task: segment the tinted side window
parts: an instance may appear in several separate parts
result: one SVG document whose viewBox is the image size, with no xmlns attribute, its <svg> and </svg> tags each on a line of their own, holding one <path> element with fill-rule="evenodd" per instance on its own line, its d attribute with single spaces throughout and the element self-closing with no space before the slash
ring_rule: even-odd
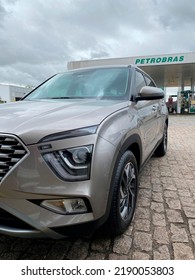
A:
<svg viewBox="0 0 195 280">
<path fill-rule="evenodd" d="M 147 86 L 151 86 L 156 87 L 156 85 L 154 83 L 149 77 L 145 76 L 146 84 Z"/>
<path fill-rule="evenodd" d="M 136 94 L 140 93 L 141 88 L 144 86 L 146 86 L 146 84 L 143 76 L 141 72 L 137 71 L 136 72 Z"/>
</svg>

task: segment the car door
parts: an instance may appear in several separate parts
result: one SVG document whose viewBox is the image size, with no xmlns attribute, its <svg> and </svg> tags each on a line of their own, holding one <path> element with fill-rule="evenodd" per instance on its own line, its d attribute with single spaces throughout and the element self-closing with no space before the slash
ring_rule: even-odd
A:
<svg viewBox="0 0 195 280">
<path fill-rule="evenodd" d="M 155 109 L 156 111 L 157 124 L 156 131 L 156 142 L 157 142 L 162 138 L 162 134 L 164 129 L 164 121 L 162 117 L 162 113 L 163 109 L 162 107 L 166 105 L 164 101 L 165 100 L 157 100 L 155 106 L 157 107 L 152 109 Z M 151 86 L 156 87 L 155 83 L 153 81 L 148 75 L 144 75 L 144 76 L 146 83 L 147 86 Z"/>
<path fill-rule="evenodd" d="M 146 101 L 140 101 L 136 103 L 134 107 L 137 111 L 138 121 L 138 128 L 140 132 L 142 140 L 143 156 L 142 158 L 144 163 L 145 159 L 146 160 L 153 150 L 156 144 L 156 138 L 158 126 L 158 110 L 159 106 L 158 104 L 158 100 L 148 100 L 150 101 L 144 100 Z M 138 96 L 140 91 L 143 86 L 146 86 L 146 82 L 142 72 L 136 70 L 135 83 L 136 96 L 137 94 Z"/>
</svg>

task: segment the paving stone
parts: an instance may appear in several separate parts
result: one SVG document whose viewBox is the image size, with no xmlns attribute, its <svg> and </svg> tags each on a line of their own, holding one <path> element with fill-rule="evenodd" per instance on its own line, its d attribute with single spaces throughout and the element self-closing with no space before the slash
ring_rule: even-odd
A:
<svg viewBox="0 0 195 280">
<path fill-rule="evenodd" d="M 150 260 L 150 255 L 146 253 L 140 252 L 134 252 L 132 258 L 134 260 Z"/>
<path fill-rule="evenodd" d="M 88 260 L 104 260 L 105 258 L 105 254 L 96 252 L 91 252 L 90 255 L 85 259 Z"/>
<path fill-rule="evenodd" d="M 99 252 L 107 252 L 109 249 L 111 241 L 110 239 L 106 239 L 102 238 L 104 239 L 96 239 L 92 242 L 91 247 L 92 250 Z"/>
<path fill-rule="evenodd" d="M 133 227 L 133 221 L 131 224 L 125 232 L 124 234 L 130 236 L 132 235 Z"/>
<path fill-rule="evenodd" d="M 171 230 L 172 236 L 171 238 L 173 242 L 189 242 L 187 233 L 185 229 L 180 227 L 173 224 L 171 224 Z"/>
<path fill-rule="evenodd" d="M 152 195 L 151 189 L 140 189 L 139 191 L 139 195 L 144 197 L 151 198 L 151 193 Z"/>
<path fill-rule="evenodd" d="M 152 217 L 153 224 L 156 226 L 166 226 L 165 216 L 164 214 L 154 213 Z"/>
<path fill-rule="evenodd" d="M 157 250 L 154 250 L 154 259 L 157 260 L 168 260 L 172 259 L 170 257 L 170 253 L 168 247 L 165 245 L 158 247 Z"/>
<path fill-rule="evenodd" d="M 2 243 L 1 241 L 0 246 L 0 254 L 7 253 L 5 252 L 11 251 L 10 245 L 9 245 L 5 243 Z"/>
<path fill-rule="evenodd" d="M 172 173 L 170 171 L 168 172 L 161 171 L 163 172 L 160 173 L 161 177 L 167 177 L 165 178 L 169 177 L 172 177 Z"/>
<path fill-rule="evenodd" d="M 182 197 L 191 197 L 191 195 L 189 191 L 190 190 L 185 190 L 181 189 L 183 190 L 178 190 L 179 196 Z"/>
<path fill-rule="evenodd" d="M 161 182 L 159 178 L 151 178 L 151 183 L 154 184 L 160 184 Z"/>
<path fill-rule="evenodd" d="M 150 231 L 151 227 L 150 222 L 150 220 L 142 219 L 137 219 L 135 222 L 135 230 L 142 231 L 146 231 L 146 232 Z"/>
<path fill-rule="evenodd" d="M 155 173 L 159 174 L 160 169 L 159 168 L 159 164 L 157 163 L 158 159 L 158 158 L 155 159 L 151 158 L 151 160 L 152 161 L 148 162 L 152 164 L 148 165 L 148 169 L 149 169 L 152 174 L 153 175 Z M 152 172 L 151 172 L 151 168 L 152 168 Z"/>
<path fill-rule="evenodd" d="M 109 260 L 128 260 L 128 259 L 127 255 L 120 255 L 112 253 L 112 254 L 109 255 Z"/>
<path fill-rule="evenodd" d="M 181 205 L 180 200 L 171 198 L 166 198 L 165 200 L 167 204 L 170 209 L 176 209 L 174 210 L 178 209 L 181 209 Z"/>
<path fill-rule="evenodd" d="M 181 177 L 182 178 L 178 178 L 179 173 L 178 175 L 177 173 L 177 176 L 175 180 L 175 184 L 176 184 L 178 191 L 179 189 L 183 190 L 183 189 L 188 187 L 185 181 L 181 180 L 183 179 L 183 175 L 181 174 L 180 173 Z"/>
<path fill-rule="evenodd" d="M 174 186 L 176 185 L 165 183 L 167 184 L 163 184 L 163 189 L 166 190 L 176 191 L 178 189 Z"/>
<path fill-rule="evenodd" d="M 170 187 L 175 186 L 175 182 L 174 182 L 173 178 L 167 177 L 162 177 L 161 179 L 161 183 L 164 190 L 168 189 L 171 190 L 173 189 Z M 176 188 L 172 190 L 177 190 L 177 188 Z"/>
<path fill-rule="evenodd" d="M 145 177 L 150 176 L 151 172 L 150 167 L 149 169 L 149 165 L 145 165 L 144 170 L 143 168 L 142 176 L 140 177 Z"/>
<path fill-rule="evenodd" d="M 172 191 L 168 190 L 170 191 L 167 190 L 165 191 L 164 192 L 164 196 L 167 198 L 174 198 L 174 199 L 178 197 L 177 193 L 175 192 L 177 191 Z"/>
<path fill-rule="evenodd" d="M 163 202 L 163 197 L 161 193 L 153 193 L 152 196 L 152 200 L 158 202 Z"/>
<path fill-rule="evenodd" d="M 20 253 L 18 252 L 5 252 L 4 254 L 0 254 L 0 260 L 12 260 L 19 259 Z M 33 256 L 28 255 L 29 258 L 24 258 L 24 260 L 28 259 L 30 260 L 34 260 L 36 259 L 36 255 L 35 258 L 33 254 Z"/>
<path fill-rule="evenodd" d="M 173 243 L 174 259 L 177 260 L 193 260 L 194 258 L 194 256 L 192 250 L 190 246 L 182 243 Z"/>
<path fill-rule="evenodd" d="M 189 190 L 192 192 L 194 192 L 195 191 L 194 180 L 189 180 L 191 181 L 188 181 Z M 194 166 L 193 175 L 195 179 L 195 168 Z"/>
<path fill-rule="evenodd" d="M 159 178 L 159 176 L 160 170 L 153 170 L 154 168 L 152 165 L 151 169 L 152 167 L 152 172 L 151 177 L 152 179 Z M 151 184 L 153 185 L 160 185 L 160 183 L 158 181 L 154 180 L 152 181 L 154 182 L 153 184 L 151 180 Z"/>
<path fill-rule="evenodd" d="M 195 219 L 189 219 L 188 221 L 190 233 L 193 234 L 195 234 Z"/>
<path fill-rule="evenodd" d="M 155 192 L 161 192 L 162 194 L 163 189 L 161 184 L 153 184 L 152 190 Z"/>
<path fill-rule="evenodd" d="M 115 253 L 127 255 L 129 251 L 131 247 L 132 239 L 128 236 L 125 235 L 117 237 L 114 241 L 113 252 Z"/>
<path fill-rule="evenodd" d="M 10 251 L 25 251 L 31 246 L 32 242 L 32 240 L 30 239 L 21 239 L 19 238 L 15 240 L 10 244 Z M 0 242 L 0 250 L 1 252 L 2 245 L 8 246 L 7 245 L 6 243 L 1 244 Z M 51 245 L 55 242 L 50 241 L 51 246 L 53 246 Z"/>
<path fill-rule="evenodd" d="M 190 207 L 183 207 L 185 215 L 188 217 L 186 218 L 195 218 L 195 206 L 194 208 Z"/>
<path fill-rule="evenodd" d="M 150 219 L 150 210 L 149 208 L 141 207 L 137 207 L 136 211 L 135 212 L 136 219 Z"/>
<path fill-rule="evenodd" d="M 189 172 L 188 174 L 184 172 L 184 178 L 185 176 L 186 180 L 191 179 L 195 178 L 194 177 L 192 172 Z"/>
<path fill-rule="evenodd" d="M 51 251 L 51 248 L 54 243 L 54 241 L 52 240 L 40 239 L 36 240 L 35 238 L 32 243 L 30 248 L 26 249 L 22 257 L 24 259 L 33 259 L 31 260 L 46 259 L 47 257 L 49 248 Z"/>
<path fill-rule="evenodd" d="M 139 188 L 141 189 L 142 188 L 147 189 L 151 189 L 151 183 L 149 181 L 151 180 L 147 180 L 146 177 L 142 177 L 142 180 L 141 178 Z"/>
<path fill-rule="evenodd" d="M 143 206 L 144 207 L 150 207 L 150 202 L 151 204 L 150 200 L 151 199 L 146 197 L 140 196 L 138 198 L 137 205 L 141 207 Z"/>
<path fill-rule="evenodd" d="M 166 229 L 167 228 L 162 226 L 158 226 L 154 228 L 154 239 L 157 243 L 162 244 L 168 244 L 169 242 L 168 234 Z"/>
<path fill-rule="evenodd" d="M 135 248 L 142 251 L 146 251 L 147 252 L 152 250 L 152 234 L 141 232 L 135 232 L 134 239 L 133 243 L 134 247 Z"/>
<path fill-rule="evenodd" d="M 71 248 L 72 242 L 68 241 L 66 241 L 62 240 L 64 241 L 59 241 L 55 242 L 51 248 L 51 249 L 47 255 L 45 259 L 48 260 L 61 260 L 67 257 L 66 256 L 66 255 L 69 249 Z"/>
<path fill-rule="evenodd" d="M 151 210 L 155 210 L 154 211 L 159 213 L 164 212 L 164 208 L 163 203 L 153 202 L 151 204 Z"/>
<path fill-rule="evenodd" d="M 191 237 L 193 242 L 194 247 L 195 249 L 195 235 L 192 235 Z"/>
<path fill-rule="evenodd" d="M 87 257 L 89 248 L 89 242 L 87 241 L 83 241 L 85 240 L 78 239 L 73 245 L 71 249 L 70 250 L 67 255 L 67 259 L 72 260 L 83 260 Z"/>
<path fill-rule="evenodd" d="M 195 207 L 195 203 L 193 199 L 194 198 L 188 197 L 180 197 L 180 199 L 182 206 L 184 206 L 193 207 L 191 208 Z"/>
<path fill-rule="evenodd" d="M 177 210 L 167 209 L 169 210 L 166 210 L 167 217 L 169 222 L 173 222 L 182 223 L 184 222 L 182 216 L 181 217 L 181 212 Z"/>
</svg>

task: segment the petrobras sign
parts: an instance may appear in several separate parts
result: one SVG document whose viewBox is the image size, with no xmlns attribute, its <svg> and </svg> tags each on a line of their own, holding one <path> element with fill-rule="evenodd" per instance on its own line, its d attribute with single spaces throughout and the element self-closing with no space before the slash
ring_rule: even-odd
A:
<svg viewBox="0 0 195 280">
<path fill-rule="evenodd" d="M 171 56 L 172 55 L 168 56 L 164 56 L 148 57 L 143 57 L 135 58 L 135 64 L 140 65 L 162 64 L 180 63 L 184 62 L 185 58 L 185 55 L 177 55 Z"/>
</svg>

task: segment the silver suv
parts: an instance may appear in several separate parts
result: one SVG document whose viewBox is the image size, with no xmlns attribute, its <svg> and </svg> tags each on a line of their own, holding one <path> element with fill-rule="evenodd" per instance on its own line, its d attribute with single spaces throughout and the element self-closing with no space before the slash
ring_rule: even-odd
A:
<svg viewBox="0 0 195 280">
<path fill-rule="evenodd" d="M 45 236 L 58 239 L 67 236 L 87 236 L 92 233 L 103 224 L 107 224 L 111 234 L 115 235 L 123 233 L 131 222 L 135 208 L 139 182 L 138 175 L 149 158 L 155 153 L 156 156 L 164 156 L 167 149 L 167 139 L 168 117 L 163 92 L 146 73 L 133 66 L 115 66 L 113 67 L 101 67 L 81 69 L 58 74 L 52 77 L 32 91 L 19 102 L 0 105 L 0 233 L 23 237 L 36 237 Z"/>
</svg>

